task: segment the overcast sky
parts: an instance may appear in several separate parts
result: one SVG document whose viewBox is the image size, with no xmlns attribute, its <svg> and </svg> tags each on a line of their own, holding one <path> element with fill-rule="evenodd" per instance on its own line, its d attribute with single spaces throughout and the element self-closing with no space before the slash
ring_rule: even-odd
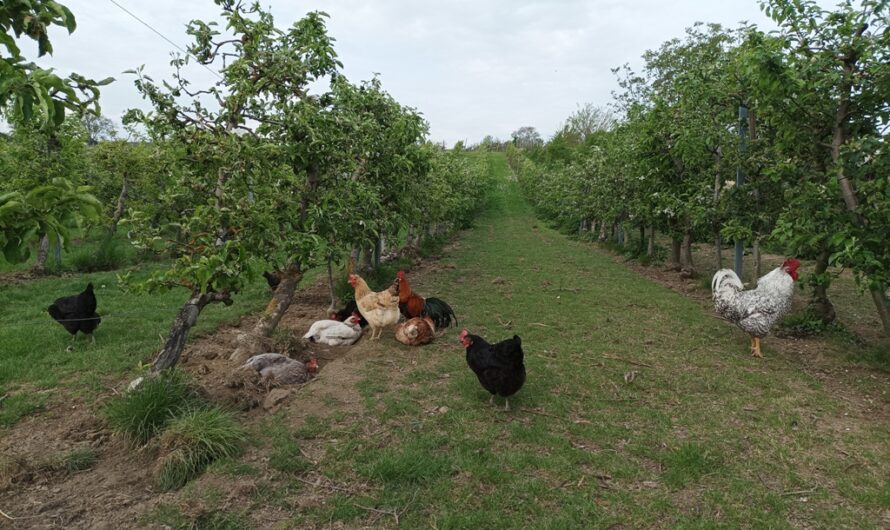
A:
<svg viewBox="0 0 890 530">
<path fill-rule="evenodd" d="M 734 27 L 741 21 L 753 22 L 765 30 L 775 27 L 759 10 L 756 0 L 552 0 L 444 0 L 432 3 L 413 0 L 319 0 L 307 2 L 265 0 L 262 5 L 271 7 L 278 27 L 286 27 L 310 10 L 322 10 L 330 14 L 329 28 L 347 76 L 355 82 L 379 73 L 384 86 L 400 103 L 417 108 L 429 121 L 433 140 L 477 142 L 487 134 L 508 140 L 512 131 L 524 125 L 535 126 L 546 138 L 553 133 L 580 103 L 608 104 L 617 85 L 610 69 L 627 63 L 638 69 L 642 52 L 680 35 L 696 21 L 715 22 Z M 77 17 L 78 29 L 70 36 L 55 26 L 50 34 L 56 50 L 52 59 L 37 61 L 66 73 L 73 71 L 98 79 L 113 75 L 118 81 L 102 89 L 102 112 L 116 121 L 128 107 L 145 107 L 125 70 L 144 64 L 146 73 L 157 80 L 169 75 L 172 46 L 108 0 L 63 0 Z M 219 11 L 211 0 L 115 0 L 183 48 L 189 43 L 183 30 L 189 19 L 214 19 Z M 196 84 L 214 80 L 210 72 L 194 70 Z"/>
</svg>

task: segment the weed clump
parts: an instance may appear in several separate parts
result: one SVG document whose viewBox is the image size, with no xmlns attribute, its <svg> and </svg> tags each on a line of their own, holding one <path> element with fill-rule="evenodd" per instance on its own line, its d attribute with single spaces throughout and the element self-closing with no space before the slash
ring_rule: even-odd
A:
<svg viewBox="0 0 890 530">
<path fill-rule="evenodd" d="M 112 401 L 107 405 L 106 412 L 107 421 L 114 431 L 125 434 L 134 445 L 143 445 L 156 435 L 176 416 L 191 405 L 195 404 L 198 398 L 189 387 L 183 375 L 175 370 L 157 377 L 147 378 L 138 388 Z"/>
<path fill-rule="evenodd" d="M 161 454 L 156 473 L 158 485 L 164 491 L 178 489 L 202 472 L 209 464 L 221 458 L 238 456 L 247 434 L 235 421 L 232 415 L 215 407 L 191 409 L 182 413 L 170 421 L 160 438 Z"/>
</svg>

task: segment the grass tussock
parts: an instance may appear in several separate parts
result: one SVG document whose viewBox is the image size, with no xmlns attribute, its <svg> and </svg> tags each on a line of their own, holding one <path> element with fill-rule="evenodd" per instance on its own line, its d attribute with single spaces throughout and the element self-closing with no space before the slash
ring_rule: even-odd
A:
<svg viewBox="0 0 890 530">
<path fill-rule="evenodd" d="M 112 401 L 107 405 L 106 412 L 107 421 L 114 431 L 125 434 L 134 445 L 143 445 L 160 432 L 171 419 L 197 401 L 197 397 L 189 387 L 184 376 L 176 371 L 170 371 L 158 377 L 147 378 L 140 387 Z"/>
<path fill-rule="evenodd" d="M 55 466 L 56 469 L 70 473 L 74 473 L 92 468 L 97 463 L 97 453 L 93 448 L 87 447 L 73 449 L 62 455 Z"/>
<path fill-rule="evenodd" d="M 233 457 L 240 453 L 243 444 L 246 440 L 246 433 L 236 422 L 231 414 L 216 408 L 200 408 L 186 411 L 171 421 L 160 437 L 161 453 L 156 473 L 158 485 L 164 491 L 178 489 L 202 472 L 211 463 L 222 458 Z"/>
</svg>

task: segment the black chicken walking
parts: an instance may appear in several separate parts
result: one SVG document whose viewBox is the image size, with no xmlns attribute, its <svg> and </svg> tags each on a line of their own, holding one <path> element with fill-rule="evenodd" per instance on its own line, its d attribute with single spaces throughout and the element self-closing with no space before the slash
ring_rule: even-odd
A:
<svg viewBox="0 0 890 530">
<path fill-rule="evenodd" d="M 91 342 L 96 343 L 93 333 L 102 320 L 96 312 L 97 302 L 93 288 L 93 284 L 89 283 L 84 291 L 76 295 L 62 297 L 55 300 L 53 304 L 49 306 L 48 311 L 51 317 L 61 324 L 72 336 L 72 341 L 76 339 L 78 331 L 90 336 Z"/>
<path fill-rule="evenodd" d="M 460 332 L 459 338 L 466 351 L 467 364 L 476 375 L 481 385 L 491 394 L 490 403 L 493 404 L 495 395 L 499 395 L 505 398 L 505 411 L 509 411 L 509 397 L 516 393 L 524 384 L 526 377 L 526 372 L 524 364 L 524 355 L 521 345 L 521 338 L 517 335 L 492 345 L 479 336 L 472 335 L 465 329 Z"/>
</svg>

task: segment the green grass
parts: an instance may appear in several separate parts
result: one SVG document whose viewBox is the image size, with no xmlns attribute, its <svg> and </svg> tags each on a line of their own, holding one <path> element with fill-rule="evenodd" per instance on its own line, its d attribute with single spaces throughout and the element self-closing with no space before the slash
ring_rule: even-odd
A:
<svg viewBox="0 0 890 530">
<path fill-rule="evenodd" d="M 63 455 L 59 461 L 58 468 L 68 473 L 73 473 L 86 470 L 92 468 L 95 464 L 97 460 L 97 453 L 93 448 L 87 447 L 73 449 Z"/>
<path fill-rule="evenodd" d="M 313 421 L 304 427 L 306 438 L 326 449 L 314 471 L 341 485 L 369 484 L 352 495 L 333 492 L 325 505 L 295 514 L 293 525 L 394 526 L 394 519 L 356 506 L 397 512 L 403 528 L 564 528 L 653 527 L 700 528 L 881 527 L 890 505 L 890 429 L 884 421 L 861 416 L 868 410 L 836 395 L 863 393 L 885 411 L 889 398 L 880 385 L 847 379 L 832 387 L 810 374 L 807 360 L 773 351 L 769 339 L 763 342 L 767 357 L 762 361 L 747 356 L 747 338 L 711 315 L 700 304 L 641 277 L 588 243 L 568 240 L 535 219 L 513 183 L 505 182 L 474 230 L 465 233 L 456 248 L 448 252 L 434 275 L 414 281 L 417 292 L 442 297 L 455 308 L 463 326 L 493 341 L 520 334 L 526 354 L 528 383 L 512 400 L 510 414 L 488 406 L 488 397 L 467 367 L 454 329 L 421 350 L 380 345 L 387 362 L 368 362 L 358 388 L 365 411 L 352 423 Z M 827 371 L 850 365 L 843 345 L 822 352 Z M 373 437 L 360 425 L 382 425 Z"/>
<path fill-rule="evenodd" d="M 134 445 L 143 445 L 162 431 L 167 425 L 185 409 L 198 404 L 198 398 L 189 387 L 183 374 L 175 370 L 166 372 L 160 377 L 148 378 L 136 389 L 112 400 L 106 405 L 105 416 L 112 429 L 127 436 Z"/>
<path fill-rule="evenodd" d="M 245 431 L 236 421 L 233 415 L 214 407 L 189 409 L 170 421 L 159 440 L 162 450 L 162 454 L 158 467 L 157 481 L 160 489 L 167 491 L 180 488 L 204 471 L 212 462 L 224 458 L 230 458 L 239 454 L 246 439 Z"/>
</svg>

